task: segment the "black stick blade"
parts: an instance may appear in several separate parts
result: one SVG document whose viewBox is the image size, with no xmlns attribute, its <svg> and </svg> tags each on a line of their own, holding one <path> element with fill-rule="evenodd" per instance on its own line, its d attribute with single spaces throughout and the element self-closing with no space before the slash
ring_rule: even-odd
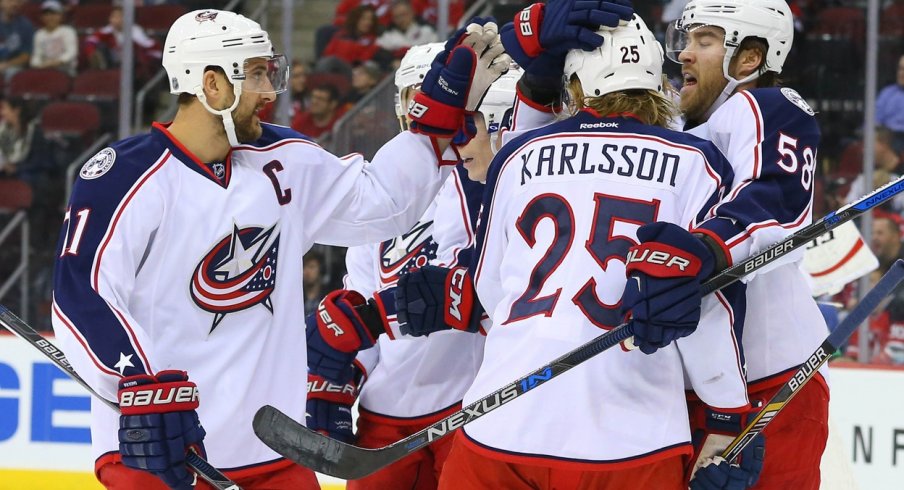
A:
<svg viewBox="0 0 904 490">
<path fill-rule="evenodd" d="M 346 480 L 359 479 L 372 473 L 384 466 L 381 451 L 361 448 L 335 440 L 309 429 L 272 406 L 266 405 L 257 410 L 253 422 L 253 429 L 258 438 L 272 449 L 295 463 L 315 471 Z"/>
</svg>

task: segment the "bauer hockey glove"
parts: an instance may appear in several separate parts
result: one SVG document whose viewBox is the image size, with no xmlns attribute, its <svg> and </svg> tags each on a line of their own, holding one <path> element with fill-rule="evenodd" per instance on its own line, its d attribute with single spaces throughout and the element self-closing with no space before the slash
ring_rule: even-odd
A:
<svg viewBox="0 0 904 490">
<path fill-rule="evenodd" d="M 470 274 L 465 266 L 451 269 L 430 265 L 403 274 L 399 279 L 395 293 L 397 316 L 402 334 L 417 336 L 424 336 L 434 332 L 453 329 L 470 332 L 477 332 L 480 326 L 479 322 L 484 310 L 478 301 Z"/>
<path fill-rule="evenodd" d="M 336 290 L 326 295 L 319 305 L 316 311 L 306 317 L 307 356 L 309 372 L 316 374 L 337 383 L 344 383 L 352 377 L 353 373 L 352 363 L 359 351 L 372 347 L 380 334 L 386 331 L 386 322 L 376 314 L 374 309 L 368 307 L 363 296 L 356 291 L 346 290 Z"/>
<path fill-rule="evenodd" d="M 347 443 L 353 443 L 355 438 L 353 428 L 351 411 L 357 397 L 359 383 L 362 377 L 360 370 L 354 367 L 354 373 L 350 380 L 342 384 L 335 384 L 315 374 L 308 374 L 306 413 L 306 426 L 312 430 L 319 432 L 332 438 Z"/>
<path fill-rule="evenodd" d="M 188 380 L 187 372 L 168 369 L 155 375 L 140 375 L 125 377 L 119 381 L 118 400 L 121 412 L 118 435 L 123 465 L 152 473 L 173 489 L 190 490 L 194 479 L 186 464 L 186 452 L 192 449 L 203 457 L 205 453 L 203 443 L 205 432 L 200 424 L 196 410 L 200 404 L 196 385 Z"/>
<path fill-rule="evenodd" d="M 630 0 L 597 1 L 554 0 L 545 4 L 535 3 L 517 13 L 513 22 L 504 25 L 499 35 L 507 53 L 526 71 L 518 83 L 519 90 L 527 99 L 542 105 L 558 104 L 562 88 L 564 66 L 567 53 L 573 49 L 591 50 L 602 46 L 603 38 L 595 32 L 602 26 L 616 28 L 620 21 L 631 20 L 634 11 Z"/>
<path fill-rule="evenodd" d="M 437 55 L 423 81 L 421 88 L 410 104 L 408 113 L 412 131 L 438 137 L 451 138 L 464 127 L 463 119 L 466 112 L 475 111 L 492 83 L 509 69 L 511 58 L 504 53 L 504 47 L 498 42 L 497 25 L 491 21 L 483 25 L 473 23 L 469 25 L 463 39 L 458 31 L 449 41 L 445 50 Z M 457 39 L 459 43 L 450 49 L 449 44 Z"/>
<path fill-rule="evenodd" d="M 693 333 L 701 317 L 702 281 L 711 275 L 714 267 L 714 259 L 709 247 L 689 232 L 677 225 L 664 222 L 658 222 L 641 226 L 636 233 L 640 244 L 630 248 L 626 260 L 626 271 L 627 281 L 622 299 L 621 310 L 622 315 L 630 313 L 634 331 L 634 343 L 644 353 L 651 354 L 675 340 Z"/>
</svg>

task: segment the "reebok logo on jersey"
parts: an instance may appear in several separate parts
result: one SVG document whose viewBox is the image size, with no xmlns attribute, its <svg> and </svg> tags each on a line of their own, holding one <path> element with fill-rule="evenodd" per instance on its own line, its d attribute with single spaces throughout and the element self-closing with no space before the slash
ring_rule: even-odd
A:
<svg viewBox="0 0 904 490">
<path fill-rule="evenodd" d="M 579 125 L 579 129 L 592 129 L 613 128 L 619 128 L 619 122 L 599 122 L 597 123 L 583 123 Z"/>
</svg>

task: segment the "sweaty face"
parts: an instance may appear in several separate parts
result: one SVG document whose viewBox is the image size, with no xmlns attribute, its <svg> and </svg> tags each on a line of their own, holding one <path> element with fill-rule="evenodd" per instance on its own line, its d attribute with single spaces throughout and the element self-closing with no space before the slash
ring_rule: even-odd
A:
<svg viewBox="0 0 904 490">
<path fill-rule="evenodd" d="M 483 116 L 479 113 L 474 114 L 474 122 L 477 130 L 476 135 L 467 145 L 459 148 L 459 152 L 465 168 L 468 172 L 468 178 L 473 181 L 478 182 L 484 182 L 487 176 L 488 168 L 493 159 L 494 155 L 489 134 Z"/>
<path fill-rule="evenodd" d="M 724 32 L 720 28 L 709 26 L 703 26 L 695 28 L 688 29 L 686 45 L 679 55 L 679 60 L 682 65 L 683 86 L 680 91 L 681 98 L 679 106 L 687 119 L 693 121 L 702 121 L 703 116 L 716 100 L 727 83 L 723 73 L 722 65 L 726 51 L 724 45 Z"/>
</svg>

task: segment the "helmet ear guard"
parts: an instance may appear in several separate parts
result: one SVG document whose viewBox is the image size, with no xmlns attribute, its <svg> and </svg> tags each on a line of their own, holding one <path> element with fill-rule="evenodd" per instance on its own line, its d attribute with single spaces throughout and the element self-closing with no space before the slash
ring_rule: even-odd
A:
<svg viewBox="0 0 904 490">
<path fill-rule="evenodd" d="M 433 61 L 439 53 L 443 51 L 445 44 L 437 42 L 414 46 L 409 49 L 400 62 L 399 67 L 396 71 L 394 79 L 397 90 L 395 98 L 395 109 L 402 131 L 408 130 L 407 105 L 416 90 L 420 85 L 431 67 Z"/>
</svg>

